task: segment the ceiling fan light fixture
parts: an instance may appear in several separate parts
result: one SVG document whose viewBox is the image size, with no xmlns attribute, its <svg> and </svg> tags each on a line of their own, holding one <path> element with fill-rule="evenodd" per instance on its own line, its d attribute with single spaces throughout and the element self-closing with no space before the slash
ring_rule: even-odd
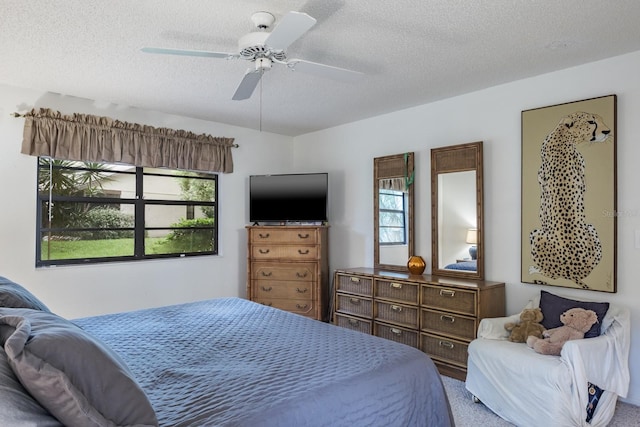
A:
<svg viewBox="0 0 640 427">
<path fill-rule="evenodd" d="M 257 58 L 255 62 L 255 69 L 258 71 L 266 71 L 270 70 L 272 66 L 272 62 L 270 59 L 266 58 Z"/>
</svg>

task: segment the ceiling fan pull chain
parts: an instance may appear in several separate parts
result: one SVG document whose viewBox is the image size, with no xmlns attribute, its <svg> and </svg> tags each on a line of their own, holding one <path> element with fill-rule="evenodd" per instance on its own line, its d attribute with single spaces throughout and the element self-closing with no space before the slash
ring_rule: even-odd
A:
<svg viewBox="0 0 640 427">
<path fill-rule="evenodd" d="M 262 132 L 262 104 L 263 86 L 263 82 L 262 84 L 263 79 L 261 77 L 260 82 L 260 91 L 259 110 L 259 131 Z M 264 69 L 261 69 L 261 74 L 264 74 Z"/>
</svg>

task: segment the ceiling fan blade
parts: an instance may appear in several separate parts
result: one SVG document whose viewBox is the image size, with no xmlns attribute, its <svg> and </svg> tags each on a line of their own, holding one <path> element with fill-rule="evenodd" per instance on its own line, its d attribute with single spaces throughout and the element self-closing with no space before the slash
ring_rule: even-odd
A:
<svg viewBox="0 0 640 427">
<path fill-rule="evenodd" d="M 263 72 L 262 70 L 257 70 L 253 68 L 249 68 L 246 72 L 242 80 L 236 90 L 232 98 L 234 100 L 242 100 L 250 98 L 253 92 L 256 87 L 262 76 Z"/>
<path fill-rule="evenodd" d="M 145 53 L 164 54 L 178 55 L 185 56 L 204 57 L 219 58 L 223 58 L 230 59 L 239 57 L 239 55 L 231 53 L 194 50 L 182 49 L 155 48 L 154 47 L 144 47 L 140 50 Z"/>
<path fill-rule="evenodd" d="M 316 19 L 305 13 L 291 11 L 284 16 L 280 22 L 269 35 L 265 41 L 265 44 L 275 50 L 284 50 L 305 33 L 316 23 Z"/>
<path fill-rule="evenodd" d="M 293 59 L 287 62 L 287 66 L 292 70 L 327 78 L 349 82 L 354 82 L 359 80 L 365 73 L 346 69 L 308 61 L 296 59 Z"/>
</svg>

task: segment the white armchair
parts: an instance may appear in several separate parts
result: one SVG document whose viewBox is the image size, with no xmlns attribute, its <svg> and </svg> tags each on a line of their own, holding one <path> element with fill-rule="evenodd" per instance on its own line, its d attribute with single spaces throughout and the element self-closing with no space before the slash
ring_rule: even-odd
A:
<svg viewBox="0 0 640 427">
<path fill-rule="evenodd" d="M 469 345 L 468 369 L 466 387 L 473 395 L 499 416 L 518 426 L 606 426 L 613 416 L 618 395 L 626 398 L 630 379 L 628 365 L 630 342 L 630 315 L 628 309 L 611 304 L 601 326 L 601 335 L 593 338 L 570 341 L 564 345 L 560 356 L 540 355 L 523 343 L 512 343 L 507 340 L 508 333 L 504 328 L 504 323 L 518 321 L 519 314 L 508 317 L 483 319 L 479 325 L 478 338 Z M 590 422 L 586 422 L 589 397 L 588 383 L 594 384 L 604 390 L 600 397 Z"/>
</svg>

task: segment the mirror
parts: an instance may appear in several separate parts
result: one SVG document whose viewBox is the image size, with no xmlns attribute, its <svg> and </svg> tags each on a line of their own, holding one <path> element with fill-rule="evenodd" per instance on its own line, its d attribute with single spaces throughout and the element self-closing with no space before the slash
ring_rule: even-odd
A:
<svg viewBox="0 0 640 427">
<path fill-rule="evenodd" d="M 432 254 L 432 273 L 436 275 L 477 279 L 484 279 L 483 204 L 483 175 L 482 142 L 471 143 L 431 149 Z"/>
<path fill-rule="evenodd" d="M 406 271 L 409 257 L 414 253 L 414 152 L 374 158 L 374 178 L 373 182 L 374 202 L 374 267 L 387 270 Z"/>
</svg>

